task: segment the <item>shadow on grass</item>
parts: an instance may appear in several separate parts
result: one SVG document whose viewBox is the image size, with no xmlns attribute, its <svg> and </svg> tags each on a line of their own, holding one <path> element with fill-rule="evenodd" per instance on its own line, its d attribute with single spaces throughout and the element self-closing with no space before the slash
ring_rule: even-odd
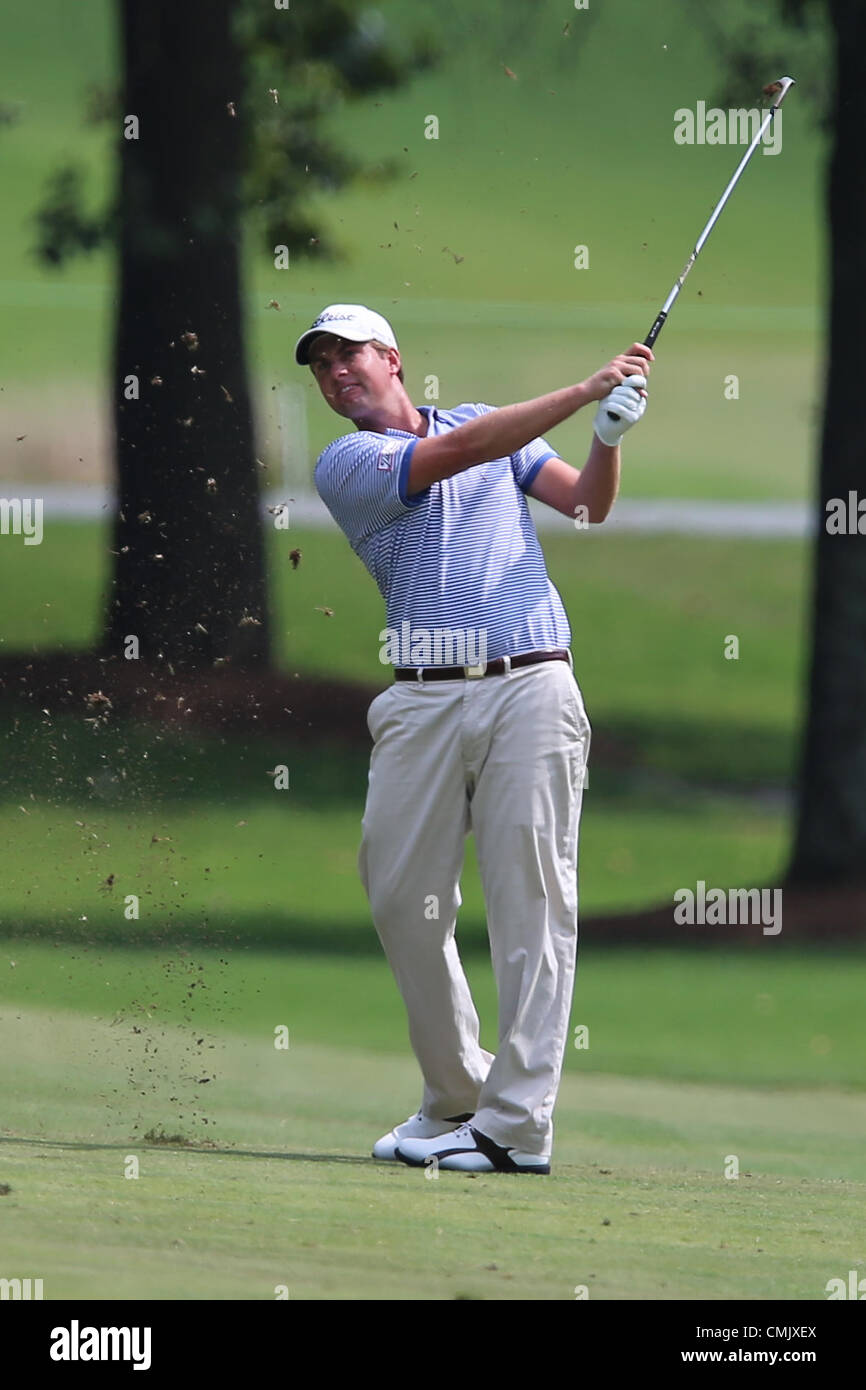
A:
<svg viewBox="0 0 866 1390">
<path fill-rule="evenodd" d="M 241 1149 L 194 1142 L 175 1145 L 146 1143 L 136 1138 L 116 1143 L 54 1140 L 16 1136 L 0 1135 L 0 1147 L 16 1145 L 27 1147 L 49 1148 L 54 1150 L 88 1152 L 128 1152 L 131 1143 L 143 1150 L 186 1154 L 193 1153 L 204 1156 L 267 1159 L 303 1162 L 336 1163 L 370 1166 L 383 1166 L 376 1159 L 357 1155 L 308 1153 Z"/>
<path fill-rule="evenodd" d="M 261 913 L 238 918 L 212 916 L 205 925 L 177 923 L 167 927 L 141 928 L 140 924 L 120 926 L 114 918 L 90 919 L 85 925 L 76 920 L 46 920 L 20 916 L 0 922 L 0 940 L 36 942 L 66 946 L 156 950 L 181 948 L 192 950 L 256 950 L 281 951 L 293 955 L 304 955 L 381 958 L 384 953 L 372 922 L 312 924 L 307 920 L 288 917 L 275 920 L 274 915 Z M 489 950 L 484 921 L 470 920 L 458 926 L 458 940 L 463 954 Z"/>
</svg>

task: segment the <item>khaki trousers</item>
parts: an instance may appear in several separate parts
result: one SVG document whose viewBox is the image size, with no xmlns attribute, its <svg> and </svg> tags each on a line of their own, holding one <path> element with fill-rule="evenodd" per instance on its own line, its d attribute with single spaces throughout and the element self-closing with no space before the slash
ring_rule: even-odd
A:
<svg viewBox="0 0 866 1390">
<path fill-rule="evenodd" d="M 590 729 L 579 688 L 567 662 L 551 661 L 480 679 L 395 683 L 372 700 L 367 723 L 374 743 L 358 863 L 373 921 L 406 1006 L 411 1042 L 424 1078 L 422 1112 L 435 1120 L 473 1111 L 473 1125 L 501 1146 L 549 1157 L 553 1138 L 552 1116 L 564 1058 L 576 963 L 578 831 Z M 475 837 L 499 1007 L 498 1047 L 495 1056 L 479 1046 L 479 1021 L 454 939 L 466 838 L 471 829 Z"/>
</svg>

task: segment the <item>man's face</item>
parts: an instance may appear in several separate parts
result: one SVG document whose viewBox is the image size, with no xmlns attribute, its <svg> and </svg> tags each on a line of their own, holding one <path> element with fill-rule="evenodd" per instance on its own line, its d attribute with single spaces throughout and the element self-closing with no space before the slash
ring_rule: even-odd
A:
<svg viewBox="0 0 866 1390">
<path fill-rule="evenodd" d="M 367 417 L 386 403 L 397 380 L 396 369 L 399 365 L 399 357 L 395 350 L 380 351 L 372 342 L 357 343 L 329 334 L 322 334 L 313 341 L 309 354 L 310 365 L 324 398 L 335 412 L 351 420 Z"/>
</svg>

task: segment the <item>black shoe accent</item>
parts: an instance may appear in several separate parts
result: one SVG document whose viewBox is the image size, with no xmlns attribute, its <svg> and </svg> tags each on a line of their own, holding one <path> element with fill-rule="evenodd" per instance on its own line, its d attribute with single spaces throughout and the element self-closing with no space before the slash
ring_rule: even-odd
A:
<svg viewBox="0 0 866 1390">
<path fill-rule="evenodd" d="M 478 1150 L 493 1163 L 495 1170 L 500 1172 L 550 1174 L 550 1165 L 518 1165 L 511 1159 L 509 1151 L 470 1125 L 471 1132 Z"/>
<path fill-rule="evenodd" d="M 550 1173 L 550 1165 L 518 1165 L 510 1157 L 509 1151 L 496 1143 L 473 1127 L 469 1126 L 477 1151 L 483 1154 L 492 1164 L 495 1171 L 507 1173 L 532 1173 L 543 1175 Z M 408 1166 L 426 1167 L 428 1159 L 418 1160 L 405 1156 L 397 1145 L 394 1156 Z M 461 1147 L 437 1150 L 435 1156 L 438 1162 L 453 1155 L 460 1155 L 472 1151 Z"/>
<path fill-rule="evenodd" d="M 458 1124 L 468 1122 L 474 1117 L 474 1112 L 467 1113 L 450 1117 L 444 1117 L 445 1122 Z"/>
</svg>

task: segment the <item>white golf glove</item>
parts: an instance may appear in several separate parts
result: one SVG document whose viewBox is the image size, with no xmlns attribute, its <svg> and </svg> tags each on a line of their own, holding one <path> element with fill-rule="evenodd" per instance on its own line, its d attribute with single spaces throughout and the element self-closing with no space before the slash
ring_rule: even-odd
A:
<svg viewBox="0 0 866 1390">
<path fill-rule="evenodd" d="M 640 389 L 646 389 L 647 381 L 643 375 L 631 375 L 604 398 L 599 403 L 594 422 L 594 431 L 601 442 L 609 446 L 619 445 L 624 433 L 640 420 L 646 410 L 647 398 L 639 394 Z"/>
</svg>

